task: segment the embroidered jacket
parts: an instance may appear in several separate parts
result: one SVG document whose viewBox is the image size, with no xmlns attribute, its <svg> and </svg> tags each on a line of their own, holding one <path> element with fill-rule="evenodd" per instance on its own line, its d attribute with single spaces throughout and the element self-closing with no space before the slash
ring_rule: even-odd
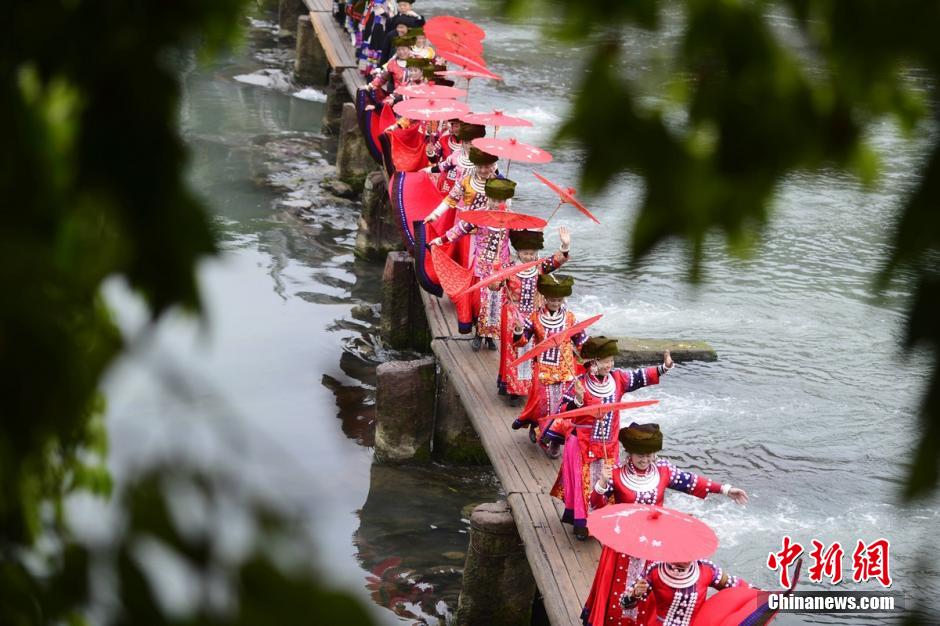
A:
<svg viewBox="0 0 940 626">
<path fill-rule="evenodd" d="M 590 503 L 593 510 L 602 507 L 612 500 L 617 503 L 632 503 L 662 505 L 666 488 L 681 491 L 699 498 L 705 498 L 709 493 L 720 493 L 722 484 L 709 478 L 679 469 L 667 459 L 658 459 L 645 473 L 639 473 L 630 462 L 625 465 L 615 467 L 608 488 L 602 493 L 598 492 L 596 485 L 591 495 Z"/>
<path fill-rule="evenodd" d="M 558 347 L 552 348 L 543 352 L 535 358 L 539 382 L 546 385 L 572 381 L 575 375 L 575 367 L 574 348 L 579 348 L 589 338 L 583 331 L 577 333 Z M 550 336 L 564 331 L 577 323 L 575 316 L 563 305 L 554 315 L 544 307 L 532 313 L 526 321 L 521 335 L 514 335 L 514 345 L 521 347 L 534 338 L 536 345 Z"/>
</svg>

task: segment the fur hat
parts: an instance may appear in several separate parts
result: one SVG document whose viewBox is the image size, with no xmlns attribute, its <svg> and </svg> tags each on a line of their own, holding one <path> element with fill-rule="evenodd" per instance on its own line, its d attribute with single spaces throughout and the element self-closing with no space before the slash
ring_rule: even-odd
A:
<svg viewBox="0 0 940 626">
<path fill-rule="evenodd" d="M 607 357 L 616 356 L 619 352 L 618 344 L 616 339 L 602 336 L 592 336 L 581 346 L 580 355 L 585 360 L 601 359 Z"/>
<path fill-rule="evenodd" d="M 474 139 L 485 137 L 486 133 L 485 126 L 476 124 L 461 122 L 459 127 L 455 136 L 459 141 L 470 141 Z"/>
<path fill-rule="evenodd" d="M 516 184 L 515 182 L 505 178 L 493 178 L 486 181 L 485 186 L 485 195 L 490 199 L 503 201 L 513 197 Z"/>
<path fill-rule="evenodd" d="M 498 157 L 485 152 L 474 146 L 470 148 L 469 155 L 469 160 L 475 165 L 484 165 L 496 163 L 498 161 Z"/>
<path fill-rule="evenodd" d="M 574 277 L 566 275 L 553 274 L 543 274 L 539 276 L 537 284 L 537 291 L 546 297 L 563 298 L 571 295 L 574 282 Z"/>
<path fill-rule="evenodd" d="M 627 427 L 620 430 L 619 439 L 624 449 L 628 452 L 638 454 L 645 454 L 658 452 L 662 449 L 663 437 L 658 424 L 653 423 L 643 424 L 638 424 L 634 422 Z"/>
<path fill-rule="evenodd" d="M 509 234 L 510 242 L 513 248 L 517 250 L 538 250 L 544 248 L 544 235 L 542 231 L 528 230 L 510 230 Z"/>
<path fill-rule="evenodd" d="M 401 47 L 407 47 L 409 48 L 415 45 L 416 41 L 414 37 L 406 35 L 407 36 L 395 37 L 392 40 L 392 46 L 396 48 Z"/>
</svg>

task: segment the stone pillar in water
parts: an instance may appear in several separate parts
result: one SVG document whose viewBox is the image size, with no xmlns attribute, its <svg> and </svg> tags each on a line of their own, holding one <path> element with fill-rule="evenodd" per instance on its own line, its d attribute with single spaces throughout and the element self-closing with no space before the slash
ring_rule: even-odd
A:
<svg viewBox="0 0 940 626">
<path fill-rule="evenodd" d="M 376 164 L 369 153 L 359 128 L 355 104 L 346 101 L 342 106 L 336 162 L 338 177 L 358 190 L 362 189 L 366 175 L 376 168 Z"/>
<path fill-rule="evenodd" d="M 434 426 L 434 460 L 465 465 L 486 465 L 490 463 L 479 437 L 468 416 L 461 397 L 455 388 L 450 376 L 442 369 L 438 377 L 438 397 L 436 415 Z"/>
<path fill-rule="evenodd" d="M 377 369 L 375 452 L 376 459 L 384 463 L 429 462 L 435 400 L 435 361 L 432 356 L 412 361 L 393 361 L 380 364 Z"/>
<path fill-rule="evenodd" d="M 397 223 L 396 217 L 392 214 L 386 181 L 382 171 L 373 171 L 365 177 L 362 195 L 362 207 L 359 219 L 356 240 L 356 254 L 362 258 L 378 260 L 386 256 L 389 252 L 401 249 L 402 245 L 401 230 Z M 414 346 L 425 351 L 428 346 Z"/>
<path fill-rule="evenodd" d="M 412 348 L 428 352 L 430 344 L 430 332 L 414 275 L 413 262 L 408 253 L 402 251 L 388 252 L 382 280 L 382 313 L 380 327 L 383 339 L 390 347 L 397 349 Z"/>
<path fill-rule="evenodd" d="M 326 84 L 330 71 L 330 67 L 324 50 L 313 28 L 310 16 L 306 14 L 298 16 L 296 24 L 296 50 L 294 72 L 295 78 L 300 84 L 321 86 Z"/>
<path fill-rule="evenodd" d="M 477 506 L 472 513 L 469 546 L 463 576 L 463 584 L 458 603 L 455 624 L 459 626 L 473 626 L 481 623 L 490 626 L 528 626 L 531 621 L 531 613 L 536 587 L 510 508 L 505 501 L 494 503 L 487 503 Z"/>
<path fill-rule="evenodd" d="M 279 0 L 278 13 L 279 37 L 290 37 L 295 35 L 298 17 L 308 12 L 306 7 L 301 0 Z"/>
<path fill-rule="evenodd" d="M 332 70 L 329 75 L 328 86 L 326 90 L 327 97 L 323 114 L 321 129 L 324 134 L 331 135 L 335 135 L 339 132 L 344 102 L 350 102 L 350 97 L 343 79 L 341 70 Z"/>
</svg>

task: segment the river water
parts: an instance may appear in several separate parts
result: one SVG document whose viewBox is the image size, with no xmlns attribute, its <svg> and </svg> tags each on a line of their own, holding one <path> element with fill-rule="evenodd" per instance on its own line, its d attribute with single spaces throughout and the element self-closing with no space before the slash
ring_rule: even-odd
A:
<svg viewBox="0 0 940 626">
<path fill-rule="evenodd" d="M 366 598 L 381 623 L 444 623 L 455 609 L 466 542 L 468 506 L 500 497 L 491 471 L 437 467 L 396 469 L 373 465 L 371 452 L 375 364 L 399 356 L 384 349 L 377 335 L 380 267 L 354 258 L 355 206 L 316 197 L 316 174 L 306 166 L 330 158 L 329 147 L 318 136 L 323 94 L 293 87 L 285 77 L 292 51 L 277 44 L 267 22 L 253 21 L 244 48 L 208 66 L 188 68 L 180 124 L 192 151 L 191 180 L 210 205 L 222 235 L 223 255 L 200 266 L 208 325 L 175 314 L 111 374 L 107 386 L 112 468 L 120 481 L 156 461 L 181 454 L 197 462 L 227 467 L 258 492 L 273 493 L 309 516 L 321 563 L 333 580 Z M 717 363 L 681 365 L 657 387 L 633 395 L 661 399 L 661 405 L 628 417 L 659 422 L 666 436 L 664 454 L 682 466 L 747 489 L 752 503 L 742 509 L 719 497 L 703 501 L 671 495 L 669 505 L 697 514 L 714 527 L 722 543 L 715 560 L 754 583 L 773 587 L 777 576 L 765 566 L 768 552 L 780 550 L 784 534 L 808 547 L 812 539 L 843 544 L 847 576 L 856 540 L 890 539 L 894 586 L 911 598 L 940 589 L 936 562 L 918 559 L 924 545 L 934 546 L 939 507 L 936 500 L 901 508 L 897 497 L 916 435 L 916 407 L 926 381 L 925 359 L 898 351 L 911 284 L 900 280 L 881 298 L 873 298 L 870 286 L 887 248 L 890 218 L 923 153 L 886 124 L 872 134 L 885 159 L 882 182 L 872 193 L 841 173 L 793 176 L 781 186 L 773 220 L 757 254 L 748 261 L 729 260 L 718 238 L 706 248 L 706 279 L 695 288 L 685 283 L 682 246 L 661 246 L 640 271 L 630 270 L 625 242 L 643 186 L 628 174 L 587 204 L 604 224 L 598 227 L 564 209 L 553 225 L 567 224 L 573 232 L 571 271 L 578 280 L 570 307 L 581 315 L 605 312 L 597 333 L 707 340 L 720 352 Z M 539 34 L 548 17 L 511 25 L 469 0 L 428 0 L 419 8 L 428 15 L 448 13 L 473 19 L 487 30 L 486 57 L 505 82 L 472 84 L 471 103 L 477 111 L 498 107 L 537 123 L 511 136 L 544 146 L 568 107 L 586 49 L 550 41 Z M 550 194 L 523 167 L 513 167 L 519 210 L 545 215 L 555 206 Z M 132 337 L 144 320 L 139 303 L 117 282 L 107 289 L 123 329 Z M 537 170 L 564 184 L 574 184 L 579 156 L 573 145 L 553 148 L 555 160 Z M 627 31 L 628 47 L 640 56 L 667 46 L 670 40 Z M 784 616 L 779 623 L 875 623 L 875 618 Z"/>
</svg>

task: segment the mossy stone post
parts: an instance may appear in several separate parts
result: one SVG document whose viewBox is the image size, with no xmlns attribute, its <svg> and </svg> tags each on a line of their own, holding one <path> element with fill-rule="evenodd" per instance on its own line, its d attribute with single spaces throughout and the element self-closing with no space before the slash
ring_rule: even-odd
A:
<svg viewBox="0 0 940 626">
<path fill-rule="evenodd" d="M 461 397 L 455 388 L 449 375 L 443 369 L 438 376 L 438 395 L 434 434 L 434 456 L 436 460 L 465 465 L 489 465 L 489 459 L 483 447 L 479 437 L 468 416 Z"/>
<path fill-rule="evenodd" d="M 695 361 L 713 362 L 718 360 L 717 351 L 706 342 L 701 340 L 663 339 L 658 339 L 627 337 L 617 337 L 619 352 L 615 359 L 615 364 L 620 367 L 635 367 L 645 365 L 655 365 L 662 362 L 663 354 L 666 350 L 670 351 L 672 358 L 676 363 Z"/>
<path fill-rule="evenodd" d="M 495 503 L 487 503 L 477 506 L 472 513 L 469 546 L 463 576 L 463 583 L 458 602 L 455 624 L 459 626 L 470 626 L 481 624 L 492 626 L 528 626 L 531 621 L 531 614 L 536 587 L 526 555 L 508 504 L 502 501 Z"/>
<path fill-rule="evenodd" d="M 380 364 L 377 369 L 375 454 L 377 460 L 388 463 L 429 462 L 430 454 L 435 398 L 435 361 L 432 356 L 412 361 L 393 361 Z"/>
<path fill-rule="evenodd" d="M 307 13 L 307 9 L 302 0 L 280 0 L 278 8 L 279 37 L 293 37 L 296 33 L 298 21 L 298 17 Z"/>
<path fill-rule="evenodd" d="M 342 105 L 336 162 L 338 177 L 358 190 L 363 188 L 365 178 L 377 165 L 369 153 L 359 128 L 355 105 L 350 102 L 346 102 Z"/>
<path fill-rule="evenodd" d="M 384 341 L 393 349 L 406 349 L 411 348 L 427 352 L 430 346 L 430 332 L 425 313 L 419 296 L 411 257 L 405 251 L 388 252 L 383 273 L 383 283 L 382 314 L 380 327 Z"/>
<path fill-rule="evenodd" d="M 307 14 L 297 17 L 296 29 L 297 33 L 294 72 L 296 81 L 300 84 L 321 86 L 327 83 L 330 72 L 330 66 L 323 48 L 312 25 L 311 17 Z"/>
<path fill-rule="evenodd" d="M 360 214 L 356 239 L 356 254 L 362 258 L 371 259 L 381 259 L 392 251 L 400 250 L 402 246 L 401 231 L 392 212 L 385 177 L 382 171 L 373 171 L 365 177 L 362 195 L 362 208 Z"/>
<path fill-rule="evenodd" d="M 342 71 L 333 69 L 329 74 L 328 85 L 326 91 L 327 98 L 325 104 L 321 128 L 323 133 L 329 135 L 335 135 L 339 132 L 343 106 L 343 104 L 350 101 L 350 96 L 343 78 Z"/>
</svg>

